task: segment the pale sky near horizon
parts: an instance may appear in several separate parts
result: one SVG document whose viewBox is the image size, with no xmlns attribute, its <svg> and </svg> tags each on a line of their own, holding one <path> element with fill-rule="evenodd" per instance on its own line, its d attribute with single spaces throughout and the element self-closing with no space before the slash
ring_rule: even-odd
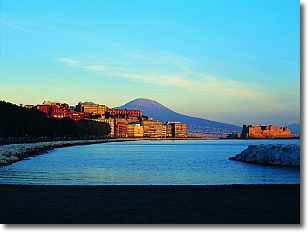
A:
<svg viewBox="0 0 308 232">
<path fill-rule="evenodd" d="M 34 0 L 1 0 L 1 60 L 0 99 L 17 104 L 40 104 L 45 100 L 65 102 L 74 106 L 80 101 L 90 101 L 112 107 L 119 106 L 137 98 L 146 98 L 154 100 L 179 113 L 236 125 L 249 124 L 269 124 L 281 126 L 300 122 L 300 1 L 290 0 L 180 0 L 128 0 L 69 0 L 65 1 L 55 0 L 44 1 Z"/>
</svg>

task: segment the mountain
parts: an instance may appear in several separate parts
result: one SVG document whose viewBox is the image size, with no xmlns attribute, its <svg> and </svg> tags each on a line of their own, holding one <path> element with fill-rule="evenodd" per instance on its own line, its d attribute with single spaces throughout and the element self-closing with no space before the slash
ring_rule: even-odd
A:
<svg viewBox="0 0 308 232">
<path fill-rule="evenodd" d="M 290 130 L 292 134 L 300 134 L 300 124 L 296 123 L 295 123 L 288 125 L 288 127 Z"/>
<path fill-rule="evenodd" d="M 126 109 L 133 109 L 140 110 L 144 116 L 152 117 L 156 120 L 160 120 L 164 123 L 168 121 L 179 121 L 187 124 L 187 133 L 193 135 L 205 133 L 210 134 L 215 134 L 219 135 L 238 132 L 241 132 L 241 127 L 229 124 L 213 121 L 196 117 L 187 116 L 176 112 L 170 109 L 155 101 L 148 99 L 140 98 L 133 100 L 122 106 L 115 108 Z"/>
</svg>

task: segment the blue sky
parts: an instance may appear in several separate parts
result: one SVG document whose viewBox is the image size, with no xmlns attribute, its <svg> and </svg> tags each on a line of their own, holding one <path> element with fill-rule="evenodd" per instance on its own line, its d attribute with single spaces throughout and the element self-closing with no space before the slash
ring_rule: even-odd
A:
<svg viewBox="0 0 308 232">
<path fill-rule="evenodd" d="M 65 1 L 13 0 L 1 0 L 1 60 L 0 99 L 17 104 L 39 104 L 46 100 L 59 101 L 74 105 L 81 101 L 91 101 L 113 107 L 119 106 L 137 98 L 148 98 L 156 101 L 179 113 L 237 125 L 248 124 L 270 124 L 282 126 L 300 122 L 300 2 L 293 0 L 276 1 L 270 0 L 183 0 L 179 1 L 137 0 L 124 1 L 114 0 L 69 0 Z"/>
</svg>

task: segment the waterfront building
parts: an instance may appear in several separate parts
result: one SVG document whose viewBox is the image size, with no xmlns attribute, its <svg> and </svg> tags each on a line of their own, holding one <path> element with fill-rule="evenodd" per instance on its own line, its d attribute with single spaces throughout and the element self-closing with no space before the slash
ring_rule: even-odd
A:
<svg viewBox="0 0 308 232">
<path fill-rule="evenodd" d="M 139 123 L 131 123 L 127 124 L 127 137 L 136 138 L 140 138 L 144 136 L 143 126 Z"/>
<path fill-rule="evenodd" d="M 162 121 L 158 120 L 145 120 L 141 122 L 141 123 L 143 127 L 144 133 L 144 137 L 149 137 L 153 138 L 162 137 Z"/>
<path fill-rule="evenodd" d="M 177 122 L 173 122 L 169 121 L 168 120 L 167 125 L 170 125 L 172 129 L 172 137 L 187 137 L 186 126 L 186 124 L 185 123 Z"/>
<path fill-rule="evenodd" d="M 124 118 L 120 118 L 116 117 L 118 118 L 114 118 L 114 136 L 117 137 L 127 137 L 127 120 Z"/>
<path fill-rule="evenodd" d="M 172 126 L 167 124 L 166 125 L 166 137 L 172 137 Z"/>
<path fill-rule="evenodd" d="M 291 132 L 288 128 L 287 126 L 279 128 L 278 126 L 268 125 L 270 126 L 258 125 L 243 125 L 242 131 L 241 138 L 268 138 L 272 139 L 277 138 L 291 138 L 292 136 Z"/>
<path fill-rule="evenodd" d="M 162 128 L 162 137 L 168 137 L 166 135 L 167 125 L 164 125 L 163 123 Z"/>
</svg>

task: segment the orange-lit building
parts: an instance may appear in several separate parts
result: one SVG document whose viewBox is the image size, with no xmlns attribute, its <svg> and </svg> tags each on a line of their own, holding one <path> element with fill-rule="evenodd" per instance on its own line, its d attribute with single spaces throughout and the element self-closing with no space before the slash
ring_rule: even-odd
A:
<svg viewBox="0 0 308 232">
<path fill-rule="evenodd" d="M 104 118 L 105 117 L 105 113 L 107 109 L 107 106 L 103 105 L 95 104 L 96 103 L 83 102 L 79 102 L 76 108 L 78 112 L 87 112 L 87 113 L 99 115 Z"/>
<path fill-rule="evenodd" d="M 135 117 L 141 117 L 142 115 L 141 111 L 139 110 L 135 110 L 119 109 L 112 109 L 108 108 L 107 111 L 110 115 L 112 118 L 112 116 L 121 115 L 125 115 Z"/>
<path fill-rule="evenodd" d="M 172 137 L 187 137 L 186 126 L 186 124 L 185 123 L 177 122 L 172 122 L 168 121 L 167 124 L 168 125 L 170 125 L 172 129 Z"/>
<path fill-rule="evenodd" d="M 48 105 L 36 105 L 34 108 L 38 110 L 39 110 L 44 113 L 48 116 L 49 116 L 50 106 Z"/>
<path fill-rule="evenodd" d="M 76 121 L 78 121 L 83 118 L 85 118 L 89 116 L 89 114 L 85 112 L 74 112 L 70 111 L 70 109 L 69 105 L 65 103 L 61 104 L 62 103 L 56 102 L 44 101 L 43 105 L 38 105 L 34 107 L 35 109 L 40 110 L 40 111 L 45 113 L 49 118 L 54 117 L 60 119 L 65 118 L 63 117 L 68 117 Z"/>
<path fill-rule="evenodd" d="M 241 138 L 271 138 L 269 139 L 278 138 L 291 138 L 292 136 L 291 132 L 288 128 L 287 126 L 279 128 L 279 127 L 271 125 L 267 126 L 263 125 L 243 125 L 242 131 Z"/>
<path fill-rule="evenodd" d="M 114 118 L 114 136 L 117 137 L 127 137 L 127 120 L 124 118 Z"/>
<path fill-rule="evenodd" d="M 144 136 L 143 127 L 140 123 L 128 123 L 127 126 L 127 137 L 137 138 L 138 137 L 142 137 Z"/>
</svg>

